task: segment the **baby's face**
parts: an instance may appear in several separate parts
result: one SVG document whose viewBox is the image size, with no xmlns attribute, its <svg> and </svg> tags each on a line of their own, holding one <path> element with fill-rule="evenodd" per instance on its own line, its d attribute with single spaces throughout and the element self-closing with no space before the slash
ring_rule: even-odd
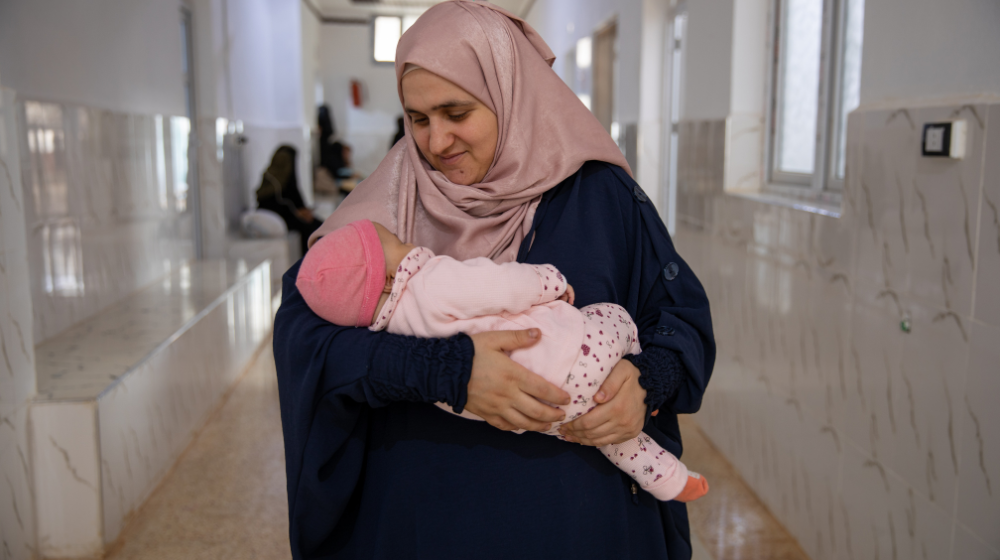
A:
<svg viewBox="0 0 1000 560">
<path fill-rule="evenodd" d="M 407 254 L 416 247 L 412 244 L 404 243 L 395 235 L 379 223 L 374 223 L 380 239 L 384 253 L 387 277 L 391 276 L 394 277 L 396 271 Z"/>
</svg>

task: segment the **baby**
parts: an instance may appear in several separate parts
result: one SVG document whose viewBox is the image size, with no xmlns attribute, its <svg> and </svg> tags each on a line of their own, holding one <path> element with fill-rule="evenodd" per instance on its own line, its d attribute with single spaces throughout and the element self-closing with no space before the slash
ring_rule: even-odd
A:
<svg viewBox="0 0 1000 560">
<path fill-rule="evenodd" d="M 546 433 L 562 438 L 557 428 L 594 408 L 591 400 L 613 367 L 624 355 L 640 353 L 636 327 L 625 309 L 607 302 L 577 309 L 572 305 L 573 291 L 561 273 L 553 266 L 516 263 L 497 264 L 485 257 L 461 261 L 445 256 L 435 256 L 429 249 L 406 244 L 380 224 L 361 219 L 327 234 L 311 248 L 302 263 L 296 284 L 305 301 L 318 316 L 338 325 L 368 326 L 373 331 L 387 330 L 396 334 L 433 338 L 500 330 L 540 329 L 544 336 L 533 347 L 512 351 L 510 358 L 571 394 L 572 403 L 560 407 L 567 415 Z M 694 501 L 708 491 L 708 483 L 642 432 L 635 439 L 598 448 L 610 460 L 658 500 Z M 465 410 L 463 418 L 482 419 Z M 451 412 L 448 406 L 438 402 L 439 407 Z"/>
</svg>

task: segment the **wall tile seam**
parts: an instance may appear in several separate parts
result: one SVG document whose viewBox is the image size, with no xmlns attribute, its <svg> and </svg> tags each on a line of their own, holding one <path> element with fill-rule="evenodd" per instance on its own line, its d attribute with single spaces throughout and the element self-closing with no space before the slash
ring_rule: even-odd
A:
<svg viewBox="0 0 1000 560">
<path fill-rule="evenodd" d="M 971 313 L 975 315 L 976 306 L 978 277 L 980 249 L 982 235 L 984 208 L 984 199 L 986 195 L 986 164 L 988 155 L 987 148 L 990 144 L 990 136 L 991 130 L 989 116 L 992 112 L 989 105 L 987 105 L 982 124 L 983 138 L 982 154 L 979 173 L 979 195 L 976 213 L 975 241 L 973 252 L 976 257 L 973 268 L 972 273 Z"/>
</svg>

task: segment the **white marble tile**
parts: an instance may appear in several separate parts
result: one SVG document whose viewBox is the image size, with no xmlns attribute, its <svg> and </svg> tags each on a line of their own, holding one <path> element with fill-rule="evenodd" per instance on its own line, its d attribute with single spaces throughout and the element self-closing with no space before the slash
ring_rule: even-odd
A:
<svg viewBox="0 0 1000 560">
<path fill-rule="evenodd" d="M 27 222 L 31 278 L 35 308 L 34 334 L 37 340 L 47 339 L 136 290 L 194 255 L 191 205 L 187 198 L 187 118 L 121 114 L 82 107 L 27 101 L 22 102 L 20 140 Z"/>
<path fill-rule="evenodd" d="M 808 322 L 803 331 L 807 341 L 806 359 L 810 373 L 808 386 L 801 396 L 804 406 L 815 411 L 817 417 L 822 419 L 825 425 L 843 430 L 844 406 L 850 392 L 851 362 L 849 351 L 852 329 L 853 299 L 846 275 L 838 272 L 831 272 L 831 269 L 816 269 L 808 304 Z"/>
<path fill-rule="evenodd" d="M 26 402 L 35 393 L 35 382 L 32 341 L 23 322 L 30 325 L 30 318 L 26 321 L 13 313 L 10 303 L 16 299 L 27 297 L 28 285 L 24 282 L 19 286 L 11 282 L 14 278 L 9 278 L 6 271 L 0 269 L 0 418 L 6 417 Z M 4 255 L 0 254 L 0 264 L 4 259 Z"/>
<path fill-rule="evenodd" d="M 953 506 L 958 474 L 960 436 L 966 418 L 963 412 L 962 393 L 966 378 L 966 365 L 969 351 L 967 323 L 960 327 L 955 317 L 944 316 L 942 311 L 914 305 L 912 316 L 912 331 L 904 336 L 902 362 L 893 379 L 891 412 L 895 418 L 895 428 L 890 443 L 883 440 L 884 448 L 879 457 L 885 464 L 936 504 L 950 511 Z"/>
<path fill-rule="evenodd" d="M 0 419 L 0 472 L 2 476 L 0 483 L 0 545 L 6 545 L 6 554 L 13 558 L 29 560 L 34 557 L 35 545 L 35 515 L 33 489 L 31 485 L 30 457 L 27 436 L 28 425 L 27 418 L 28 405 L 24 404 L 17 410 Z"/>
<path fill-rule="evenodd" d="M 219 148 L 217 141 L 216 119 L 203 117 L 197 120 L 196 132 L 198 140 L 198 153 L 199 183 L 201 207 L 201 229 L 203 253 L 206 258 L 224 258 L 230 226 L 227 222 L 225 202 L 226 194 L 224 190 L 222 161 L 219 156 Z"/>
<path fill-rule="evenodd" d="M 956 400 L 956 412 L 964 418 L 964 427 L 962 432 L 957 514 L 958 520 L 994 549 L 1000 550 L 1000 464 L 1000 409 L 997 405 L 997 399 L 1000 394 L 1000 328 L 976 323 L 971 326 L 971 345 L 966 388 L 962 400 Z"/>
<path fill-rule="evenodd" d="M 891 450 L 902 421 L 901 415 L 889 404 L 895 402 L 896 394 L 907 391 L 905 382 L 901 380 L 899 370 L 904 340 L 900 327 L 900 315 L 896 310 L 896 302 L 882 295 L 878 289 L 859 281 L 854 299 L 849 339 L 846 344 L 841 373 L 840 362 L 836 373 L 838 394 L 843 400 L 843 428 L 847 437 L 872 456 L 883 459 L 886 452 Z"/>
<path fill-rule="evenodd" d="M 200 261 L 185 264 L 147 288 L 108 307 L 98 315 L 67 330 L 37 347 L 39 398 L 44 400 L 93 399 L 119 378 L 124 375 L 236 284 L 249 281 L 245 277 L 248 267 L 245 261 Z M 266 263 L 262 265 L 270 275 L 270 266 Z"/>
<path fill-rule="evenodd" d="M 32 406 L 36 455 L 36 479 L 47 488 L 39 498 L 41 516 L 54 511 L 71 512 L 45 519 L 39 532 L 44 553 L 67 556 L 99 551 L 116 539 L 126 518 L 143 503 L 226 392 L 269 331 L 272 317 L 269 262 L 249 270 L 245 262 L 204 261 L 181 269 L 149 289 L 139 293 L 39 347 L 40 367 L 46 373 L 44 398 L 63 398 L 38 402 Z M 61 378 L 49 375 L 64 363 L 70 366 Z M 72 434 L 72 446 L 63 441 Z"/>
<path fill-rule="evenodd" d="M 904 482 L 882 464 L 851 444 L 845 448 L 844 466 L 841 493 L 841 513 L 844 520 L 843 549 L 846 553 L 841 558 L 949 558 L 952 524 L 950 514 Z"/>
<path fill-rule="evenodd" d="M 30 480 L 25 474 L 20 462 L 21 457 L 16 453 L 0 454 L 0 467 L 5 473 L 4 479 L 0 484 L 0 543 L 3 547 L 5 557 L 28 560 L 35 557 L 34 506 L 30 490 Z"/>
<path fill-rule="evenodd" d="M 96 403 L 92 402 L 36 404 L 31 406 L 33 464 L 38 516 L 38 544 L 41 555 L 55 558 L 86 557 L 101 554 L 103 547 L 100 512 L 100 491 L 101 479 L 99 467 Z"/>
<path fill-rule="evenodd" d="M 954 560 L 1000 560 L 1000 550 L 989 546 L 960 523 L 956 523 L 953 550 L 951 557 Z"/>
<path fill-rule="evenodd" d="M 857 235 L 856 272 L 858 280 L 880 286 L 897 294 L 905 294 L 909 287 L 907 272 L 909 240 L 905 233 L 903 215 L 906 202 L 905 193 L 896 188 L 898 171 L 892 163 L 894 153 L 890 148 L 901 151 L 913 149 L 914 130 L 906 119 L 900 117 L 890 118 L 893 111 L 873 111 L 865 115 L 865 131 L 860 161 L 853 164 L 860 167 L 857 185 L 850 186 L 855 206 Z"/>
<path fill-rule="evenodd" d="M 927 305 L 949 309 L 963 316 L 971 315 L 976 242 L 984 151 L 986 106 L 979 104 L 958 108 L 946 107 L 913 109 L 911 114 L 918 128 L 913 133 L 914 141 L 908 142 L 903 153 L 899 149 L 887 164 L 892 166 L 899 183 L 898 188 L 906 193 L 905 215 L 909 253 L 908 258 L 909 287 L 914 298 Z M 963 117 L 968 123 L 967 154 L 963 160 L 920 157 L 919 137 L 924 123 L 950 120 Z"/>
<path fill-rule="evenodd" d="M 35 391 L 34 348 L 29 276 L 27 270 L 27 255 L 24 213 L 25 207 L 21 185 L 15 95 L 11 90 L 0 88 L 0 544 L 3 558 L 27 559 L 35 557 L 35 508 L 29 463 L 30 457 L 27 435 L 27 421 L 28 401 Z"/>
<path fill-rule="evenodd" d="M 676 243 L 703 281 L 712 304 L 719 356 L 698 422 L 769 507 L 814 558 L 997 558 L 1000 508 L 985 479 L 1000 478 L 1000 449 L 996 429 L 996 363 L 1000 361 L 1000 234 L 991 203 L 1000 200 L 1000 162 L 976 120 L 989 114 L 988 123 L 1000 122 L 998 107 L 956 105 L 914 109 L 857 111 L 849 117 L 847 178 L 841 218 L 833 219 L 721 194 L 708 188 L 718 163 L 712 156 L 711 123 L 683 122 L 681 212 Z M 919 156 L 920 127 L 926 121 L 966 118 L 970 125 L 971 155 L 962 161 L 931 160 Z M 817 446 L 841 449 L 839 454 Z"/>
<path fill-rule="evenodd" d="M 203 424 L 218 400 L 228 390 L 270 328 L 269 272 L 265 266 L 253 271 L 228 297 L 161 351 L 134 370 L 98 398 L 103 485 L 103 522 L 105 543 L 113 542 L 122 527 L 123 519 L 140 506 L 186 446 L 196 429 Z"/>
<path fill-rule="evenodd" d="M 726 120 L 726 161 L 724 181 L 725 191 L 754 192 L 759 190 L 763 181 L 763 165 L 764 122 L 760 115 L 749 114 L 733 114 Z"/>
<path fill-rule="evenodd" d="M 1000 105 L 991 105 L 988 112 L 988 135 L 984 171 L 982 202 L 980 206 L 976 289 L 973 313 L 977 319 L 994 326 L 1000 326 L 1000 157 L 996 156 L 1000 153 Z"/>
</svg>

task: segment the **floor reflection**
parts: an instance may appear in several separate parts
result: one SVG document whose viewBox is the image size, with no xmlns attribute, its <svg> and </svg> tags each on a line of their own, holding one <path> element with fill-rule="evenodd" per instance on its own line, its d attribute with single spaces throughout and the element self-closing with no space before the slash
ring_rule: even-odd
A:
<svg viewBox="0 0 1000 560">
<path fill-rule="evenodd" d="M 772 515 L 730 464 L 702 433 L 695 420 L 689 416 L 680 416 L 684 445 L 683 461 L 692 469 L 705 475 L 711 485 L 708 495 L 688 505 L 692 531 L 715 560 L 810 560 L 798 543 Z"/>
</svg>

